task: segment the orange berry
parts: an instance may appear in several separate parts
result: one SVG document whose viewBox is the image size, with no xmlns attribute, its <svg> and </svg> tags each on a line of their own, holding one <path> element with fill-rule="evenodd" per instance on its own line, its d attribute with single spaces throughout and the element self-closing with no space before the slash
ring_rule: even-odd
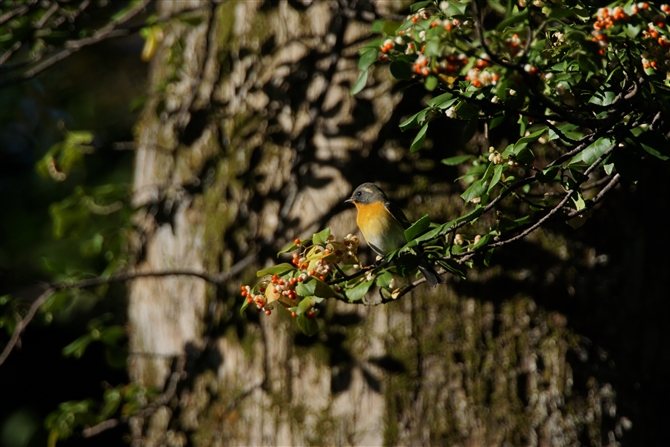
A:
<svg viewBox="0 0 670 447">
<path fill-rule="evenodd" d="M 296 238 L 294 241 L 294 242 L 296 245 L 300 245 L 301 242 L 299 238 Z"/>
<path fill-rule="evenodd" d="M 310 310 L 306 313 L 306 317 L 309 319 L 312 319 L 314 316 L 314 311 Z"/>
<path fill-rule="evenodd" d="M 247 299 L 247 303 L 250 304 L 254 301 L 253 300 L 252 297 L 248 297 Z"/>
<path fill-rule="evenodd" d="M 271 316 L 271 310 L 267 310 L 266 309 L 265 314 L 269 316 L 270 314 Z"/>
<path fill-rule="evenodd" d="M 297 316 L 295 312 L 291 312 L 291 316 L 292 318 L 296 318 L 296 316 Z"/>
</svg>

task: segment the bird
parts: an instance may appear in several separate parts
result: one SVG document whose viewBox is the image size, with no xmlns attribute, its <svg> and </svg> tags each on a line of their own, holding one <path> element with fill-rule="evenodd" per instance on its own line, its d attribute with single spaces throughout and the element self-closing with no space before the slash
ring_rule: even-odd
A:
<svg viewBox="0 0 670 447">
<path fill-rule="evenodd" d="M 367 243 L 377 254 L 384 256 L 395 250 L 404 246 L 407 242 L 404 232 L 411 224 L 401 209 L 390 201 L 385 193 L 373 183 L 367 182 L 358 186 L 353 192 L 351 196 L 345 203 L 353 203 L 357 209 L 356 223 Z M 429 284 L 434 287 L 438 284 L 444 283 L 444 279 L 431 267 L 425 259 L 421 258 L 418 268 L 422 273 Z"/>
</svg>

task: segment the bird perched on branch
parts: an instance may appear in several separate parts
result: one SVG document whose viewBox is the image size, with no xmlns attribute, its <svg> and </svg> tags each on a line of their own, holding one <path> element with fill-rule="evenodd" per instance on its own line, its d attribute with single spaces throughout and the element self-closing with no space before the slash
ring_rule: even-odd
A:
<svg viewBox="0 0 670 447">
<path fill-rule="evenodd" d="M 345 202 L 354 204 L 357 209 L 357 224 L 369 246 L 382 257 L 403 246 L 407 243 L 404 232 L 411 224 L 401 209 L 389 201 L 385 193 L 374 184 L 367 182 L 357 187 L 349 198 Z M 418 267 L 429 284 L 434 287 L 438 284 L 444 283 L 444 279 L 439 275 L 435 271 L 423 257 L 421 259 Z"/>
</svg>

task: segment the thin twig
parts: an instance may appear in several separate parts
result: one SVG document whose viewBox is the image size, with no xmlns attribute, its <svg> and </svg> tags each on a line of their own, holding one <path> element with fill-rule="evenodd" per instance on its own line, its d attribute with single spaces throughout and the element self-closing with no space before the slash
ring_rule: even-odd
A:
<svg viewBox="0 0 670 447">
<path fill-rule="evenodd" d="M 620 174 L 617 173 L 603 189 L 592 199 L 587 203 L 587 207 L 583 209 L 579 210 L 573 210 L 565 216 L 569 219 L 580 215 L 589 210 L 603 199 L 606 194 L 619 183 L 620 179 Z"/>
<path fill-rule="evenodd" d="M 12 335 L 8 343 L 0 356 L 0 365 L 2 365 L 12 350 L 19 340 L 20 335 L 33 318 L 38 310 L 54 292 L 61 289 L 55 287 L 49 287 L 34 301 L 25 317 L 18 322 Z"/>
<path fill-rule="evenodd" d="M 95 436 L 101 433 L 106 430 L 114 428 L 119 425 L 120 421 L 117 419 L 110 419 L 102 422 L 94 426 L 86 428 L 82 430 L 82 437 L 86 438 Z"/>
<path fill-rule="evenodd" d="M 561 202 L 545 215 L 534 224 L 522 232 L 517 235 L 505 240 L 496 242 L 488 245 L 487 244 L 486 248 L 492 248 L 501 246 L 515 241 L 523 238 L 540 227 L 563 207 L 563 206 L 571 197 L 574 194 L 575 190 L 568 190 L 565 196 Z"/>
</svg>

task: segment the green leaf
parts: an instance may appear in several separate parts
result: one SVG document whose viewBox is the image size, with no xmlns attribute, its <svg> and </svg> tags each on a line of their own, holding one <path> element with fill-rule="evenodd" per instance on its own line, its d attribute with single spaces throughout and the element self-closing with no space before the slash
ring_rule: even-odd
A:
<svg viewBox="0 0 670 447">
<path fill-rule="evenodd" d="M 491 234 L 487 234 L 483 236 L 482 236 L 478 242 L 469 248 L 472 250 L 474 250 L 486 245 L 492 237 L 492 235 Z"/>
<path fill-rule="evenodd" d="M 459 2 L 449 1 L 447 9 L 445 10 L 445 14 L 448 16 L 464 15 L 469 2 Z"/>
<path fill-rule="evenodd" d="M 501 178 L 505 167 L 505 165 L 501 164 L 495 166 L 493 175 L 488 188 L 487 192 L 489 192 L 490 193 L 493 188 L 497 185 Z"/>
<path fill-rule="evenodd" d="M 390 36 L 391 36 L 395 35 L 397 31 L 401 24 L 400 22 L 394 21 L 385 21 L 383 25 L 382 31 L 386 34 Z"/>
<path fill-rule="evenodd" d="M 465 120 L 469 120 L 478 116 L 480 108 L 476 105 L 465 101 L 461 101 L 455 109 L 458 117 Z"/>
<path fill-rule="evenodd" d="M 558 6 L 554 6 L 549 8 L 549 12 L 548 17 L 554 19 L 562 19 L 568 17 L 576 15 L 572 8 L 566 8 Z"/>
<path fill-rule="evenodd" d="M 362 299 L 367 293 L 370 287 L 373 285 L 374 281 L 362 281 L 352 288 L 345 291 L 347 298 L 352 302 L 358 301 Z"/>
<path fill-rule="evenodd" d="M 294 243 L 291 244 L 287 246 L 277 253 L 277 257 L 278 257 L 282 254 L 292 251 L 298 248 L 298 245 Z"/>
<path fill-rule="evenodd" d="M 303 299 L 302 299 L 299 304 L 298 303 L 296 314 L 301 315 L 305 313 L 314 307 L 315 302 L 311 297 L 307 297 Z"/>
<path fill-rule="evenodd" d="M 469 202 L 473 199 L 477 197 L 481 197 L 487 190 L 487 183 L 485 179 L 480 179 L 473 183 L 461 196 L 461 197 L 465 202 Z"/>
<path fill-rule="evenodd" d="M 431 39 L 426 43 L 425 48 L 424 54 L 428 57 L 435 57 L 439 56 L 439 54 L 440 38 L 435 38 Z"/>
<path fill-rule="evenodd" d="M 628 37 L 632 38 L 636 38 L 641 31 L 642 27 L 638 25 L 628 24 L 623 28 Z"/>
<path fill-rule="evenodd" d="M 575 205 L 576 210 L 579 211 L 587 207 L 586 206 L 586 205 L 583 197 L 580 191 L 576 191 L 576 193 L 572 195 L 572 199 Z"/>
<path fill-rule="evenodd" d="M 424 0 L 426 1 L 421 1 L 414 3 L 410 6 L 410 11 L 414 13 L 421 9 L 433 4 L 433 0 Z"/>
<path fill-rule="evenodd" d="M 544 126 L 537 131 L 536 131 L 529 135 L 521 138 L 514 144 L 514 148 L 513 153 L 517 154 L 530 143 L 537 141 L 546 131 L 548 127 Z"/>
<path fill-rule="evenodd" d="M 559 164 L 558 166 L 553 166 L 542 171 L 536 173 L 536 177 L 540 183 L 549 183 L 555 181 L 557 176 L 562 168 Z"/>
<path fill-rule="evenodd" d="M 376 61 L 378 52 L 377 48 L 370 48 L 361 53 L 358 65 L 358 69 L 361 71 L 367 71 L 370 66 Z"/>
<path fill-rule="evenodd" d="M 566 137 L 574 140 L 578 140 L 583 137 L 583 132 L 574 131 L 580 127 L 574 124 L 573 124 L 565 124 L 557 127 L 557 129 Z M 552 141 L 560 138 L 559 134 L 554 131 L 555 130 L 550 129 L 548 133 L 548 140 Z"/>
<path fill-rule="evenodd" d="M 250 304 L 247 298 L 248 297 L 244 297 L 244 301 L 240 309 L 240 315 L 243 315 L 246 309 L 249 305 Z"/>
<path fill-rule="evenodd" d="M 426 133 L 428 126 L 429 123 L 425 123 L 421 129 L 419 131 L 413 141 L 410 148 L 410 152 L 413 153 L 421 149 L 421 147 L 422 147 L 426 137 Z"/>
<path fill-rule="evenodd" d="M 304 282 L 299 282 L 296 287 L 295 290 L 297 294 L 304 297 L 313 296 L 315 293 L 317 284 L 316 280 L 313 278 L 308 281 Z"/>
<path fill-rule="evenodd" d="M 388 287 L 393 279 L 393 274 L 386 270 L 386 271 L 381 272 L 383 273 L 377 275 L 376 279 L 376 283 L 377 287 Z"/>
<path fill-rule="evenodd" d="M 460 155 L 451 157 L 441 160 L 441 164 L 442 163 L 449 166 L 455 166 L 472 159 L 476 157 L 473 155 L 468 155 L 470 154 L 466 155 Z"/>
<path fill-rule="evenodd" d="M 67 346 L 63 348 L 62 352 L 65 357 L 73 356 L 76 358 L 80 358 L 83 354 L 88 346 L 94 339 L 91 334 L 87 334 L 78 338 Z"/>
<path fill-rule="evenodd" d="M 313 235 L 312 240 L 313 244 L 318 245 L 322 245 L 326 244 L 327 241 L 331 233 L 331 232 L 330 228 L 325 228 L 325 229 Z"/>
<path fill-rule="evenodd" d="M 495 128 L 504 123 L 506 117 L 505 115 L 501 115 L 496 117 L 491 121 L 489 128 L 491 130 Z"/>
<path fill-rule="evenodd" d="M 439 82 L 437 77 L 433 75 L 429 75 L 426 79 L 424 85 L 427 91 L 432 91 L 437 87 L 438 83 Z"/>
<path fill-rule="evenodd" d="M 501 31 L 513 24 L 521 22 L 526 22 L 528 15 L 528 8 L 525 8 L 522 12 L 512 15 L 507 18 L 499 23 L 496 28 L 497 31 Z"/>
<path fill-rule="evenodd" d="M 391 63 L 389 67 L 390 71 L 394 78 L 401 80 L 407 80 L 411 79 L 413 75 L 411 69 L 410 64 L 404 61 L 396 60 Z"/>
<path fill-rule="evenodd" d="M 535 160 L 535 156 L 533 152 L 533 151 L 526 147 L 524 147 L 516 154 L 515 158 L 520 164 L 525 165 L 530 165 Z"/>
<path fill-rule="evenodd" d="M 601 137 L 578 154 L 570 161 L 568 165 L 572 165 L 578 163 L 584 162 L 588 165 L 590 165 L 596 161 L 600 157 L 612 146 L 612 142 L 609 138 Z"/>
<path fill-rule="evenodd" d="M 421 125 L 423 125 L 423 121 L 427 113 L 428 109 L 423 110 L 418 112 L 407 119 L 400 124 L 399 127 L 403 132 L 409 129 L 415 128 Z"/>
<path fill-rule="evenodd" d="M 317 333 L 319 328 L 317 322 L 315 318 L 307 318 L 303 313 L 296 318 L 298 326 L 304 334 L 308 336 L 312 336 Z"/>
<path fill-rule="evenodd" d="M 454 260 L 445 260 L 439 262 L 439 265 L 443 267 L 446 271 L 461 278 L 462 279 L 466 279 L 466 273 L 464 267 L 460 264 Z"/>
<path fill-rule="evenodd" d="M 366 85 L 368 76 L 368 72 L 367 70 L 362 72 L 361 73 L 358 79 L 351 90 L 351 94 L 354 95 L 358 93 L 364 89 Z"/>
<path fill-rule="evenodd" d="M 664 161 L 670 159 L 670 142 L 659 131 L 648 131 L 636 137 L 636 143 L 640 145 L 644 151 L 657 158 Z"/>
<path fill-rule="evenodd" d="M 113 325 L 105 328 L 101 330 L 100 341 L 109 346 L 113 346 L 117 344 L 125 335 L 125 331 L 123 326 L 117 325 Z"/>
<path fill-rule="evenodd" d="M 296 268 L 294 266 L 288 263 L 280 263 L 282 264 L 275 265 L 271 267 L 261 270 L 257 272 L 257 277 L 260 277 L 268 275 L 281 275 L 291 270 L 293 270 Z"/>
<path fill-rule="evenodd" d="M 430 217 L 426 214 L 418 220 L 411 225 L 410 227 L 405 230 L 405 237 L 408 242 L 414 240 L 418 236 L 422 234 L 429 229 L 430 225 Z"/>
<path fill-rule="evenodd" d="M 611 104 L 616 96 L 616 94 L 612 91 L 609 90 L 604 92 L 599 92 L 595 95 L 590 98 L 589 103 L 602 106 L 607 106 Z"/>
<path fill-rule="evenodd" d="M 380 33 L 384 31 L 384 27 L 388 22 L 385 21 L 381 19 L 376 19 L 378 20 L 374 20 L 372 24 L 370 29 L 371 33 Z M 392 33 L 386 33 L 389 34 L 394 34 Z"/>
<path fill-rule="evenodd" d="M 477 164 L 479 165 L 474 165 L 469 168 L 465 175 L 459 177 L 454 180 L 459 180 L 463 179 L 467 183 L 471 183 L 476 180 L 476 178 L 484 174 L 488 168 L 488 164 Z"/>
</svg>

